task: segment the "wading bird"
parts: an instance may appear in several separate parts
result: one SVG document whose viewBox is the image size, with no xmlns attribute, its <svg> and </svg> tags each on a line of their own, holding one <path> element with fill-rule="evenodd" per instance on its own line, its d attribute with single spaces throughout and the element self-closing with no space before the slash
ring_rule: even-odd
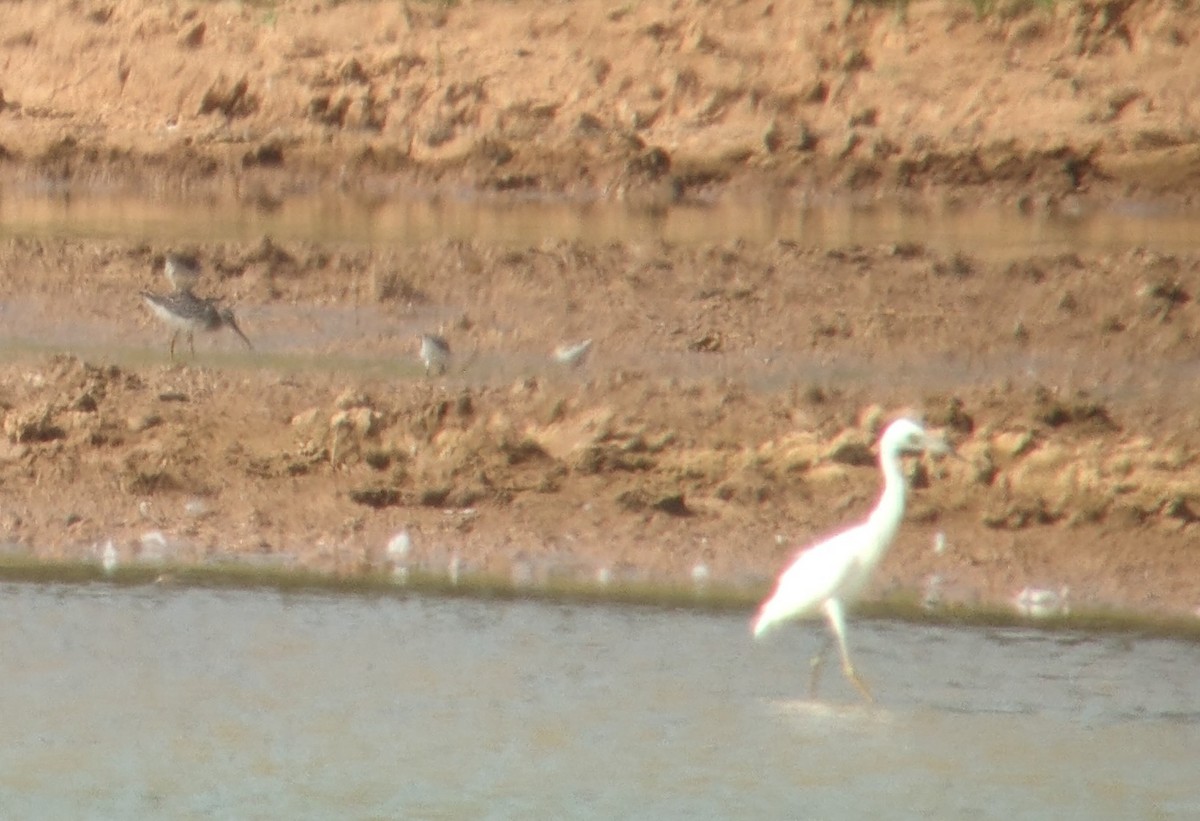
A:
<svg viewBox="0 0 1200 821">
<path fill-rule="evenodd" d="M 432 334 L 421 334 L 419 356 L 425 368 L 427 375 L 435 371 L 440 375 L 446 373 L 451 357 L 451 349 L 446 339 L 438 335 Z"/>
<path fill-rule="evenodd" d="M 163 296 L 142 290 L 141 296 L 152 312 L 173 330 L 169 348 L 172 361 L 175 355 L 175 346 L 180 333 L 186 333 L 191 355 L 195 357 L 194 342 L 194 332 L 199 331 L 214 332 L 225 326 L 234 331 L 249 348 L 253 349 L 251 342 L 241 330 L 234 317 L 232 310 L 227 307 L 218 307 L 216 300 L 200 298 L 188 290 L 181 290 Z"/>
<path fill-rule="evenodd" d="M 164 273 L 166 277 L 176 291 L 191 290 L 198 281 L 201 269 L 199 259 L 194 255 L 178 252 L 168 252 L 164 260 Z"/>
<path fill-rule="evenodd" d="M 565 343 L 556 347 L 553 353 L 553 358 L 557 363 L 569 368 L 578 368 L 584 364 L 591 350 L 593 343 L 593 339 L 588 339 L 575 343 Z"/>
<path fill-rule="evenodd" d="M 904 513 L 907 489 L 900 456 L 907 453 L 954 453 L 944 439 L 931 436 L 919 423 L 909 419 L 899 419 L 888 426 L 881 438 L 879 461 L 884 480 L 884 486 L 880 499 L 865 521 L 804 549 L 781 574 L 772 593 L 761 605 L 753 625 L 753 634 L 756 639 L 781 622 L 823 613 L 832 630 L 811 662 L 811 694 L 815 697 L 823 660 L 834 640 L 838 643 L 843 671 L 847 678 L 868 701 L 874 701 L 871 692 L 853 667 L 847 648 L 844 608 L 859 596 L 896 535 Z"/>
<path fill-rule="evenodd" d="M 1066 616 L 1070 614 L 1069 597 L 1069 586 L 1062 586 L 1058 591 L 1031 587 L 1026 587 L 1014 596 L 1013 601 L 1014 607 L 1019 614 L 1026 617 L 1037 619 L 1055 616 Z"/>
</svg>

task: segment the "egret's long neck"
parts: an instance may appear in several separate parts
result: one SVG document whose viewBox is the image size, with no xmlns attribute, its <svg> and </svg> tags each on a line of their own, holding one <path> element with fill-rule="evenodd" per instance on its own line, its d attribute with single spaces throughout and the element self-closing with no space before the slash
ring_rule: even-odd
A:
<svg viewBox="0 0 1200 821">
<path fill-rule="evenodd" d="M 876 540 L 880 552 L 886 549 L 897 532 L 903 516 L 906 500 L 906 483 L 899 454 L 889 449 L 882 449 L 880 457 L 880 464 L 884 479 L 884 487 L 878 504 L 869 516 L 868 525 L 882 537 Z"/>
</svg>

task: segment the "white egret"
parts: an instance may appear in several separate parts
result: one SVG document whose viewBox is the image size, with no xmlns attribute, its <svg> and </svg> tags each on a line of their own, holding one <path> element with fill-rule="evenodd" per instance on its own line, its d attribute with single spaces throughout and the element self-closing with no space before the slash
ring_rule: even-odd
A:
<svg viewBox="0 0 1200 821">
<path fill-rule="evenodd" d="M 844 674 L 868 702 L 873 700 L 871 692 L 855 670 L 849 656 L 845 635 L 845 607 L 860 595 L 895 536 L 903 516 L 907 491 L 901 458 L 904 453 L 954 453 L 944 439 L 930 435 L 919 423 L 909 419 L 899 419 L 888 426 L 881 437 L 879 461 L 884 480 L 884 487 L 878 503 L 865 521 L 804 549 L 781 574 L 771 595 L 762 603 L 753 625 L 753 634 L 756 639 L 781 622 L 824 613 L 832 632 L 811 662 L 811 693 L 815 697 L 823 659 L 836 637 Z"/>
</svg>

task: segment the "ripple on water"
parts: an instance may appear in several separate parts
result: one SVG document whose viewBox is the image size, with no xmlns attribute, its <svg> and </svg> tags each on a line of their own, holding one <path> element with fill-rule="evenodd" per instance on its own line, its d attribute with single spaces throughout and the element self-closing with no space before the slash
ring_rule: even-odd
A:
<svg viewBox="0 0 1200 821">
<path fill-rule="evenodd" d="M 948 817 L 1145 817 L 1160 808 L 1184 813 L 1198 797 L 1193 752 L 1200 747 L 1200 697 L 1195 678 L 1200 646 L 1180 641 L 1134 639 L 1055 642 L 1029 631 L 988 631 L 861 621 L 854 632 L 856 658 L 881 702 L 865 705 L 840 677 L 827 675 L 819 701 L 806 699 L 808 657 L 825 637 L 819 624 L 787 631 L 768 647 L 748 640 L 744 613 L 719 614 L 652 608 L 427 597 L 368 597 L 249 591 L 12 584 L 0 588 L 7 610 L 0 631 L 7 680 L 0 696 L 6 736 L 0 751 L 0 804 L 16 815 L 237 815 L 252 805 L 266 815 L 589 817 L 797 817 Z"/>
</svg>

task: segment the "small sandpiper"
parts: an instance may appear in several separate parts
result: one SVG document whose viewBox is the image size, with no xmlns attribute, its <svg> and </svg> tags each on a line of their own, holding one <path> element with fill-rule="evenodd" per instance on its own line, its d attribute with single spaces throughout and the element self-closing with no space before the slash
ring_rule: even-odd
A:
<svg viewBox="0 0 1200 821">
<path fill-rule="evenodd" d="M 1066 616 L 1070 614 L 1069 595 L 1069 587 L 1063 586 L 1058 591 L 1042 588 L 1026 587 L 1014 596 L 1013 603 L 1014 607 L 1019 614 L 1026 617 L 1037 619 L 1047 618 L 1055 616 Z"/>
<path fill-rule="evenodd" d="M 101 561 L 101 565 L 105 574 L 110 576 L 116 571 L 119 561 L 119 554 L 112 539 L 109 539 L 100 552 Z"/>
<path fill-rule="evenodd" d="M 593 339 L 588 339 L 572 344 L 565 343 L 554 349 L 553 357 L 556 362 L 569 368 L 576 368 L 583 365 L 589 354 L 593 343 Z"/>
<path fill-rule="evenodd" d="M 165 296 L 142 290 L 141 296 L 153 313 L 173 329 L 170 345 L 170 355 L 173 362 L 176 342 L 180 333 L 186 333 L 190 351 L 194 359 L 194 332 L 199 331 L 214 332 L 225 326 L 234 331 L 252 351 L 253 345 L 239 327 L 231 309 L 227 307 L 219 307 L 216 300 L 197 297 L 189 290 L 184 289 Z"/>
<path fill-rule="evenodd" d="M 446 339 L 438 335 L 430 334 L 421 334 L 420 339 L 420 345 L 419 356 L 425 368 L 427 375 L 436 370 L 439 375 L 445 373 L 448 367 L 451 356 L 451 349 Z"/>
<path fill-rule="evenodd" d="M 201 270 L 200 262 L 197 256 L 178 252 L 170 252 L 165 255 L 164 266 L 164 274 L 171 284 L 175 291 L 190 291 L 198 281 Z"/>
</svg>

